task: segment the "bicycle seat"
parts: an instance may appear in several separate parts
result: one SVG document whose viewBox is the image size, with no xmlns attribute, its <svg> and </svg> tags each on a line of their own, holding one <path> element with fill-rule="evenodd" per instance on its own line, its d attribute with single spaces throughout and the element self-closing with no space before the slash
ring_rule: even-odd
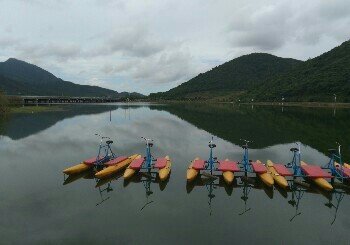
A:
<svg viewBox="0 0 350 245">
<path fill-rule="evenodd" d="M 113 143 L 113 141 L 112 140 L 108 140 L 107 142 L 106 140 L 106 144 L 108 144 L 108 145 Z"/>
<path fill-rule="evenodd" d="M 295 152 L 299 151 L 298 150 L 298 148 L 291 148 L 290 151 Z"/>
<path fill-rule="evenodd" d="M 211 148 L 215 148 L 216 146 L 216 144 L 209 144 L 210 149 Z"/>
<path fill-rule="evenodd" d="M 149 147 L 153 147 L 153 143 L 149 143 Z"/>
<path fill-rule="evenodd" d="M 328 152 L 332 154 L 338 153 L 337 152 L 337 150 L 335 149 L 328 149 Z"/>
</svg>

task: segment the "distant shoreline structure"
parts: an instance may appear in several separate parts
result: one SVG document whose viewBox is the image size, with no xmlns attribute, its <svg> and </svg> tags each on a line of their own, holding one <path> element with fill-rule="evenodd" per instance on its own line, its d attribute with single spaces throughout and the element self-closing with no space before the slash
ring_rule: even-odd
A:
<svg viewBox="0 0 350 245">
<path fill-rule="evenodd" d="M 294 107 L 310 107 L 317 108 L 315 107 L 324 108 L 335 108 L 333 107 L 340 108 L 350 108 L 350 103 L 344 103 L 324 102 L 283 102 L 285 103 L 277 102 L 253 102 L 251 103 L 241 103 L 239 104 L 246 105 L 266 106 L 267 106 Z"/>
</svg>

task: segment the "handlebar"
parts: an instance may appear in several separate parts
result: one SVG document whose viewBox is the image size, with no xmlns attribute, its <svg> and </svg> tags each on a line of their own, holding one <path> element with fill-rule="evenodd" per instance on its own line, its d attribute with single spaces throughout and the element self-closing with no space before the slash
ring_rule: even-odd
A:
<svg viewBox="0 0 350 245">
<path fill-rule="evenodd" d="M 240 139 L 240 140 L 245 142 L 246 143 L 252 143 L 254 141 L 244 139 Z"/>
<path fill-rule="evenodd" d="M 105 139 L 112 139 L 110 137 L 106 136 L 101 136 L 100 134 L 96 133 L 95 132 L 95 136 L 101 137 L 101 142 Z"/>
<path fill-rule="evenodd" d="M 248 149 L 248 143 L 252 143 L 253 141 L 248 140 L 244 139 L 239 139 L 245 143 L 241 145 L 243 146 L 240 146 L 244 149 Z"/>
<path fill-rule="evenodd" d="M 142 137 L 140 137 L 146 141 L 153 141 L 153 139 Z"/>
<path fill-rule="evenodd" d="M 146 145 L 149 146 L 151 146 L 152 148 L 153 145 L 154 144 L 149 142 L 153 142 L 153 139 L 142 137 L 140 137 L 146 141 Z"/>
<path fill-rule="evenodd" d="M 213 144 L 214 138 L 212 135 L 210 142 L 209 140 L 209 144 Z"/>
</svg>

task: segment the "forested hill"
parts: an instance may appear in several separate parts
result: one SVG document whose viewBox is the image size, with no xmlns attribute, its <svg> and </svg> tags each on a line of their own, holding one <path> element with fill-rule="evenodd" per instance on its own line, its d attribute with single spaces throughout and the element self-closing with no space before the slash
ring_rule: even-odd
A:
<svg viewBox="0 0 350 245">
<path fill-rule="evenodd" d="M 335 93 L 337 96 L 337 101 L 350 102 L 350 41 L 347 41 L 339 46 L 315 58 L 304 61 L 305 62 L 292 59 L 282 58 L 267 54 L 256 53 L 239 57 L 212 69 L 209 71 L 199 75 L 173 89 L 163 93 L 150 94 L 150 98 L 155 99 L 170 99 L 174 100 L 192 99 L 203 100 L 214 99 L 226 101 L 250 101 L 253 99 L 256 101 L 279 101 L 283 98 L 287 101 L 321 101 L 328 102 L 333 101 Z"/>
<path fill-rule="evenodd" d="M 0 62 L 0 90 L 4 91 L 8 95 L 54 95 L 94 97 L 122 97 L 129 96 L 129 93 L 119 93 L 115 91 L 96 86 L 82 85 L 77 84 L 58 78 L 49 72 L 35 65 L 19 60 L 11 58 L 4 62 Z M 142 96 L 142 95 L 135 93 L 131 93 L 131 96 Z"/>
<path fill-rule="evenodd" d="M 307 60 L 295 69 L 281 75 L 268 79 L 258 87 L 249 89 L 251 90 L 247 94 L 258 100 L 272 101 L 279 100 L 283 96 L 287 101 L 333 101 L 334 95 L 335 93 L 337 97 L 337 101 L 350 102 L 350 41 L 346 41 L 339 46 L 315 58 Z"/>
<path fill-rule="evenodd" d="M 151 97 L 178 98 L 188 98 L 196 96 L 200 96 L 204 93 L 209 91 L 221 93 L 230 92 L 239 92 L 248 90 L 260 84 L 265 78 L 272 77 L 285 72 L 301 64 L 302 62 L 298 60 L 286 58 L 282 58 L 264 53 L 252 53 L 254 54 L 245 55 L 225 63 L 197 76 L 182 84 L 164 93 L 151 94 Z"/>
</svg>

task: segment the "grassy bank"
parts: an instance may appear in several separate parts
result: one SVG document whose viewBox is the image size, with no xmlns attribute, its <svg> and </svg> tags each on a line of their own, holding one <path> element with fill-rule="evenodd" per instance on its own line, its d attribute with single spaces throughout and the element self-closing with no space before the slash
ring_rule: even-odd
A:
<svg viewBox="0 0 350 245">
<path fill-rule="evenodd" d="M 11 113 L 36 113 L 47 112 L 51 112 L 64 111 L 64 108 L 60 106 L 25 106 L 17 107 L 19 106 L 15 106 L 10 108 Z"/>
<path fill-rule="evenodd" d="M 296 107 L 305 107 L 324 108 L 335 108 L 333 107 L 342 108 L 350 108 L 350 103 L 339 103 L 319 102 L 283 102 L 285 103 L 277 102 L 254 102 L 252 103 L 242 103 L 240 104 L 248 105 L 267 106 L 277 106 Z"/>
<path fill-rule="evenodd" d="M 4 114 L 8 112 L 9 110 L 9 103 L 7 98 L 0 90 L 0 114 Z"/>
<path fill-rule="evenodd" d="M 240 103 L 236 101 L 226 101 L 204 100 L 192 100 L 188 99 L 190 100 L 150 100 L 149 102 L 157 103 L 170 104 L 185 104 L 189 103 L 204 104 L 225 104 L 246 105 L 267 106 L 277 106 L 304 107 L 325 108 L 335 108 L 333 107 L 342 108 L 350 108 L 350 103 L 346 103 L 322 102 L 283 102 L 285 103 L 277 102 L 242 102 Z"/>
</svg>

